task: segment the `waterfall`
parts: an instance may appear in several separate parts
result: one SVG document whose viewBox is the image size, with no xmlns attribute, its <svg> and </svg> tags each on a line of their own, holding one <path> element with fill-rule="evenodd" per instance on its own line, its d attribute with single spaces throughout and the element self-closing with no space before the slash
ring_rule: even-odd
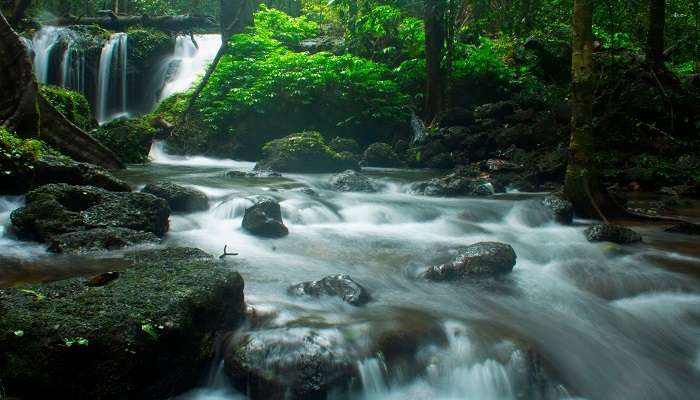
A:
<svg viewBox="0 0 700 400">
<path fill-rule="evenodd" d="M 39 83 L 45 84 L 49 83 L 50 78 L 51 58 L 52 53 L 56 45 L 60 43 L 65 29 L 50 26 L 46 26 L 37 31 L 33 38 L 34 62 L 35 73 Z"/>
<path fill-rule="evenodd" d="M 110 38 L 103 48 L 100 56 L 98 77 L 97 120 L 101 124 L 110 120 L 116 117 L 128 115 L 127 108 L 128 99 L 127 70 L 127 60 L 128 52 L 127 45 L 128 37 L 126 33 L 115 33 Z"/>
<path fill-rule="evenodd" d="M 210 34 L 206 35 L 195 35 L 196 47 L 190 36 L 177 36 L 175 50 L 173 56 L 165 62 L 165 67 L 162 75 L 165 80 L 158 100 L 159 102 L 173 94 L 188 90 L 205 70 L 207 65 L 212 61 L 221 45 L 221 35 Z M 167 71 L 171 71 L 169 75 Z"/>
</svg>

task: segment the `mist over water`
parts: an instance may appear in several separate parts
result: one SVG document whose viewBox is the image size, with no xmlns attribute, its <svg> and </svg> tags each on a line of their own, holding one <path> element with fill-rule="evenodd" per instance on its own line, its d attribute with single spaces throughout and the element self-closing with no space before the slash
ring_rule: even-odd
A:
<svg viewBox="0 0 700 400">
<path fill-rule="evenodd" d="M 415 196 L 408 192 L 409 183 L 430 176 L 427 171 L 366 170 L 383 191 L 375 194 L 331 192 L 327 175 L 231 178 L 224 175 L 227 170 L 251 171 L 254 164 L 200 157 L 169 157 L 159 144 L 152 151 L 153 165 L 133 167 L 124 176 L 137 186 L 152 181 L 168 180 L 204 190 L 210 198 L 210 211 L 172 217 L 167 244 L 196 246 L 218 256 L 224 247 L 241 254 L 231 265 L 242 273 L 246 282 L 246 298 L 262 322 L 254 330 L 283 338 L 312 332 L 322 337 L 336 352 L 353 357 L 360 373 L 362 389 L 349 397 L 368 400 L 417 398 L 448 399 L 690 399 L 698 393 L 700 348 L 700 286 L 696 279 L 661 267 L 680 258 L 699 265 L 698 255 L 662 250 L 647 244 L 623 247 L 587 242 L 583 234 L 584 223 L 568 227 L 554 224 L 539 206 L 539 197 L 526 195 L 452 199 Z M 500 241 L 512 244 L 519 258 L 512 274 L 502 279 L 456 283 L 424 282 L 415 277 L 426 267 L 450 259 L 460 247 L 481 241 Z M 373 301 L 359 309 L 332 298 L 308 299 L 287 296 L 288 285 L 340 273 L 347 273 L 370 291 Z M 250 195 L 266 194 L 279 200 L 290 236 L 277 240 L 267 240 L 248 235 L 239 227 Z M 402 329 L 424 329 L 442 332 L 447 341 L 424 344 L 406 357 L 411 361 L 403 366 L 372 352 L 374 342 L 387 325 Z M 214 387 L 187 394 L 192 399 L 241 399 L 231 388 Z M 532 383 L 533 365 L 543 365 L 542 382 Z M 299 187 L 313 188 L 319 197 L 306 195 Z"/>
</svg>

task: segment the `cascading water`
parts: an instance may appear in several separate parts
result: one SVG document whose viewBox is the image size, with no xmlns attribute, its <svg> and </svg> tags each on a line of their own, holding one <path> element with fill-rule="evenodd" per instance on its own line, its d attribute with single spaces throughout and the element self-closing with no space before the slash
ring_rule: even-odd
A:
<svg viewBox="0 0 700 400">
<path fill-rule="evenodd" d="M 128 116 L 128 84 L 127 80 L 128 72 L 128 67 L 127 63 L 128 51 L 127 45 L 129 36 L 125 33 L 115 33 L 110 38 L 103 48 L 101 54 L 99 64 L 97 99 L 97 111 L 96 118 L 100 124 L 107 122 L 115 117 Z"/>
<path fill-rule="evenodd" d="M 207 66 L 214 58 L 221 45 L 221 36 L 217 34 L 209 34 L 205 35 L 194 35 L 195 43 L 190 36 L 177 36 L 175 50 L 172 58 L 167 59 L 163 64 L 159 74 L 164 80 L 158 87 L 162 87 L 158 101 L 161 101 L 173 94 L 185 91 L 194 83 L 205 70 Z"/>
<path fill-rule="evenodd" d="M 61 28 L 50 26 L 44 26 L 34 35 L 32 45 L 34 52 L 34 67 L 38 82 L 44 84 L 50 83 L 51 61 L 53 52 L 64 36 L 67 30 L 65 28 Z"/>
<path fill-rule="evenodd" d="M 62 79 L 61 86 L 81 93 L 86 95 L 86 58 L 84 50 L 75 48 L 74 42 L 68 43 L 61 65 Z"/>
</svg>

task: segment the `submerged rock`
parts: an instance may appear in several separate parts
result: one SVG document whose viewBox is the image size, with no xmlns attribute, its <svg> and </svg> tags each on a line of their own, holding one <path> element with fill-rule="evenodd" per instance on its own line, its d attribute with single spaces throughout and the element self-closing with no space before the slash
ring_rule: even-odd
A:
<svg viewBox="0 0 700 400">
<path fill-rule="evenodd" d="M 209 207 L 208 199 L 205 193 L 198 190 L 170 183 L 158 183 L 146 185 L 140 192 L 151 194 L 167 201 L 172 212 L 187 212 L 206 211 Z"/>
<path fill-rule="evenodd" d="M 30 239 L 42 242 L 51 240 L 55 237 L 67 233 L 85 231 L 97 228 L 125 228 L 137 231 L 150 232 L 161 237 L 168 231 L 170 210 L 165 200 L 143 193 L 109 192 L 105 190 L 88 186 L 74 186 L 63 184 L 50 184 L 31 191 L 26 196 L 26 206 L 12 212 L 11 219 L 15 233 L 22 239 Z"/>
<path fill-rule="evenodd" d="M 124 228 L 98 228 L 85 231 L 72 232 L 59 235 L 52 238 L 48 250 L 57 253 L 83 253 L 97 251 L 122 249 L 129 246 L 148 243 L 153 244 L 160 243 L 160 239 L 151 232 L 136 231 Z"/>
<path fill-rule="evenodd" d="M 338 153 L 325 143 L 323 136 L 318 132 L 302 132 L 269 142 L 263 148 L 266 158 L 255 165 L 255 170 L 268 170 L 282 172 L 314 173 L 339 172 L 349 169 L 359 170 L 359 166 L 350 153 Z"/>
<path fill-rule="evenodd" d="M 448 281 L 457 280 L 469 277 L 489 277 L 503 275 L 511 272 L 516 262 L 516 255 L 512 247 L 507 244 L 496 242 L 481 242 L 469 246 L 461 252 L 455 259 L 448 263 L 437 266 L 431 266 L 428 270 L 421 274 L 422 278 L 434 281 Z"/>
<path fill-rule="evenodd" d="M 371 193 L 376 192 L 376 189 L 369 178 L 362 174 L 352 170 L 348 170 L 331 177 L 330 183 L 334 190 L 342 192 L 364 192 Z"/>
<path fill-rule="evenodd" d="M 365 304 L 370 300 L 369 294 L 364 287 L 357 283 L 349 275 L 332 275 L 316 281 L 303 282 L 292 286 L 288 289 L 288 293 L 299 296 L 310 296 L 314 297 L 327 296 L 337 297 L 350 304 L 357 306 Z"/>
<path fill-rule="evenodd" d="M 666 232 L 681 234 L 690 235 L 700 235 L 700 225 L 688 222 L 683 222 L 667 229 L 666 228 Z"/>
<path fill-rule="evenodd" d="M 323 335 L 309 328 L 284 328 L 252 332 L 231 345 L 226 354 L 224 362 L 226 374 L 238 389 L 248 394 L 252 400 L 283 399 L 292 400 L 325 399 L 328 392 L 335 387 L 346 386 L 357 374 L 355 359 L 336 342 L 337 338 Z"/>
<path fill-rule="evenodd" d="M 460 169 L 441 178 L 435 178 L 428 181 L 420 182 L 416 183 L 411 186 L 411 190 L 415 193 L 430 196 L 456 197 L 457 196 L 488 196 L 494 194 L 497 190 L 493 183 L 487 179 L 480 176 L 479 171 L 467 169 Z"/>
<path fill-rule="evenodd" d="M 563 224 L 572 224 L 574 214 L 573 205 L 570 201 L 564 199 L 557 195 L 548 195 L 542 201 L 542 205 L 549 211 L 556 222 Z"/>
<path fill-rule="evenodd" d="M 109 172 L 103 168 L 92 164 L 86 163 L 76 162 L 66 158 L 51 156 L 44 156 L 36 161 L 34 168 L 35 174 L 33 183 L 35 187 L 53 183 L 64 183 L 74 185 L 92 186 L 115 192 L 128 192 L 132 190 L 127 183 L 115 177 Z"/>
<path fill-rule="evenodd" d="M 402 167 L 403 163 L 390 145 L 386 143 L 373 143 L 365 151 L 360 165 L 371 167 Z"/>
<path fill-rule="evenodd" d="M 52 283 L 29 285 L 0 291 L 0 374 L 4 389 L 9 396 L 24 398 L 119 399 L 136 398 L 169 398 L 198 384 L 202 371 L 208 368 L 214 355 L 216 332 L 235 329 L 244 314 L 243 280 L 239 274 L 200 250 L 187 248 L 131 252 L 126 257 L 134 266 L 105 278 L 95 279 L 76 278 Z"/>
<path fill-rule="evenodd" d="M 271 238 L 278 238 L 286 236 L 289 232 L 287 227 L 283 223 L 280 205 L 275 199 L 264 196 L 257 196 L 250 199 L 254 202 L 253 206 L 246 209 L 242 223 L 242 228 L 254 235 Z"/>
<path fill-rule="evenodd" d="M 640 234 L 628 228 L 620 226 L 608 224 L 597 224 L 587 228 L 584 233 L 588 241 L 595 242 L 605 241 L 620 244 L 628 244 L 641 242 L 642 238 Z"/>
</svg>

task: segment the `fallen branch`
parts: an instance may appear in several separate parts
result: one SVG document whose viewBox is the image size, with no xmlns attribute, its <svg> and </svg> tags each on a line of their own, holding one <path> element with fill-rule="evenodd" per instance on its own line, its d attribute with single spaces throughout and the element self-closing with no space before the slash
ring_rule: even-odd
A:
<svg viewBox="0 0 700 400">
<path fill-rule="evenodd" d="M 223 259 L 228 256 L 236 256 L 240 254 L 236 253 L 228 253 L 227 250 L 227 245 L 225 245 L 224 248 L 223 254 L 218 258 Z"/>
</svg>

